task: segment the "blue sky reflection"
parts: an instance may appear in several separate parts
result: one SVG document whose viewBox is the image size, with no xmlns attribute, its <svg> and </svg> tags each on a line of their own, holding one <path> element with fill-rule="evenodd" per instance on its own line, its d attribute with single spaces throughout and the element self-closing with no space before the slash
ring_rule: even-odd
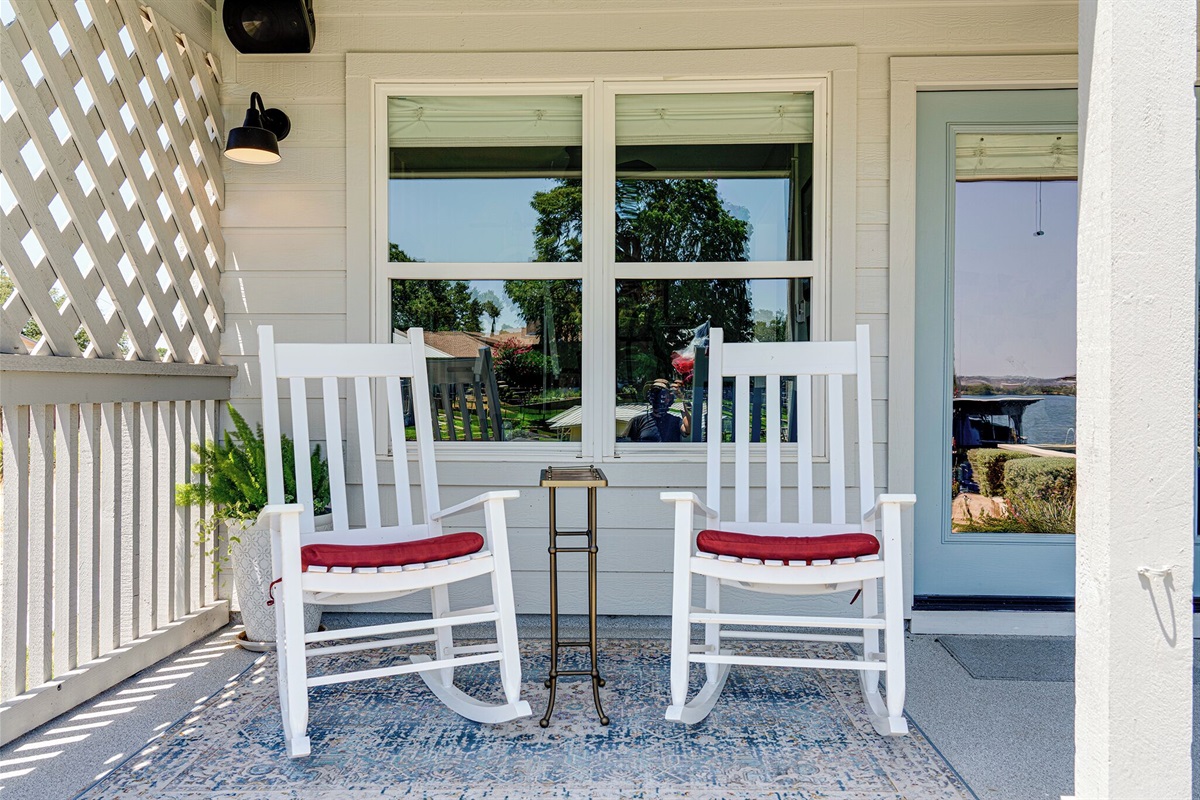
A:
<svg viewBox="0 0 1200 800">
<path fill-rule="evenodd" d="M 996 181 L 958 182 L 956 186 L 954 273 L 954 367 L 957 375 L 1064 377 L 1076 373 L 1076 273 L 1077 181 L 1042 181 L 1041 236 L 1037 236 L 1037 181 Z"/>
</svg>

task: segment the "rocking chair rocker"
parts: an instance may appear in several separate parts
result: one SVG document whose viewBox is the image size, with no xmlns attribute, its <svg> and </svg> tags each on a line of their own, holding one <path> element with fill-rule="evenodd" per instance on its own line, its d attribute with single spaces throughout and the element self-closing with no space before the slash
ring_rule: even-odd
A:
<svg viewBox="0 0 1200 800">
<path fill-rule="evenodd" d="M 259 328 L 269 502 L 262 519 L 270 521 L 274 568 L 280 703 L 288 754 L 293 758 L 309 754 L 308 689 L 315 686 L 416 672 L 444 704 L 471 721 L 497 723 L 532 714 L 529 704 L 519 698 L 521 675 L 503 501 L 519 496 L 517 491 L 493 491 L 443 510 L 440 505 L 432 440 L 433 429 L 422 330 L 410 328 L 408 344 L 275 344 L 270 325 Z M 278 380 L 288 379 L 296 454 L 309 453 L 307 379 L 320 379 L 329 465 L 333 531 L 315 533 L 309 458 L 296 457 L 296 504 L 285 504 Z M 312 603 L 334 606 L 401 597 L 420 590 L 431 591 L 433 617 L 422 620 L 310 633 L 303 632 L 303 604 Z M 436 656 L 412 655 L 406 663 L 316 677 L 308 675 L 308 658 L 365 649 L 425 643 L 435 643 Z M 384 524 L 381 513 L 371 390 L 373 380 L 385 387 L 395 481 L 396 524 Z M 356 417 L 366 527 L 350 528 L 342 441 L 339 378 L 353 385 L 346 415 Z M 505 702 L 492 706 L 471 698 L 452 684 L 456 666 L 498 661 Z M 411 378 L 423 519 L 413 523 L 401 378 Z M 450 611 L 448 588 L 451 584 L 489 574 L 494 604 L 478 608 Z M 496 643 L 456 647 L 452 627 L 488 621 L 496 625 Z M 472 532 L 443 533 L 442 523 L 448 516 L 482 506 L 485 535 Z M 322 643 L 348 639 L 361 641 L 331 645 Z"/>
<path fill-rule="evenodd" d="M 731 520 L 721 513 L 722 402 L 708 402 L 707 481 L 706 503 L 690 492 L 663 492 L 661 498 L 675 507 L 675 530 L 669 719 L 694 725 L 706 718 L 719 698 L 732 664 L 857 670 L 871 721 L 881 735 L 903 735 L 909 730 L 903 712 L 905 690 L 901 556 L 901 508 L 916 502 L 913 495 L 881 495 L 871 503 L 874 484 L 868 327 L 859 325 L 854 342 L 724 344 L 721 329 L 711 331 L 708 398 L 721 398 L 723 377 L 735 378 L 734 427 L 734 513 Z M 795 616 L 721 613 L 720 592 L 722 585 L 778 595 L 807 595 L 859 589 L 862 593 L 862 617 Z M 830 507 L 828 523 L 813 521 L 813 376 L 825 376 Z M 751 378 L 763 376 L 766 383 L 765 461 L 766 473 L 765 511 L 751 522 L 750 481 L 751 417 L 761 406 L 751 402 Z M 734 639 L 760 643 L 806 641 L 859 643 L 863 658 L 819 658 L 739 653 L 724 646 Z M 843 387 L 845 376 L 856 377 L 859 481 L 862 511 L 847 521 Z M 782 522 L 781 382 L 794 380 L 787 423 L 796 423 L 797 521 Z M 687 702 L 689 664 L 704 663 L 707 679 L 695 698 Z M 705 608 L 691 606 L 693 576 L 704 576 Z M 704 644 L 691 645 L 691 624 L 704 625 Z M 850 629 L 854 634 L 808 633 L 805 628 Z M 704 530 L 694 534 L 693 517 L 704 516 Z M 883 582 L 883 613 L 879 613 L 879 580 Z M 880 695 L 880 674 L 886 675 L 886 696 Z M 875 519 L 882 522 L 881 537 L 875 536 Z M 782 631 L 750 630 L 746 627 L 786 629 Z"/>
</svg>

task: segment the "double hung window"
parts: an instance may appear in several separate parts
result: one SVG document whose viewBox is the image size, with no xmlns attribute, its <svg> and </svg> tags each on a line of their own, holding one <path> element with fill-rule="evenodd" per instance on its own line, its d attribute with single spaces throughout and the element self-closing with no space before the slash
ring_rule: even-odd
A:
<svg viewBox="0 0 1200 800">
<path fill-rule="evenodd" d="M 382 340 L 402 339 L 412 327 L 424 328 L 439 438 L 447 442 L 524 443 L 589 458 L 664 455 L 710 437 L 699 412 L 709 403 L 730 400 L 704 397 L 706 331 L 723 327 L 727 341 L 793 341 L 824 338 L 827 306 L 827 177 L 825 79 L 785 81 L 621 82 L 385 87 L 376 95 L 377 136 L 387 137 L 378 159 L 386 168 L 386 187 L 378 186 L 375 254 L 376 335 Z"/>
</svg>

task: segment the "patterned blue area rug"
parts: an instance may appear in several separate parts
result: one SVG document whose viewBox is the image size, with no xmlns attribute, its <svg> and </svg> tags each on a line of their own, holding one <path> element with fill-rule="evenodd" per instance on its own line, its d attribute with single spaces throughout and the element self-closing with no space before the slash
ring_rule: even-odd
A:
<svg viewBox="0 0 1200 800">
<path fill-rule="evenodd" d="M 963 800 L 974 795 L 916 727 L 908 737 L 886 739 L 877 735 L 866 720 L 856 674 L 840 671 L 734 668 L 718 706 L 705 722 L 691 728 L 666 721 L 668 658 L 666 641 L 610 640 L 601 642 L 602 697 L 612 725 L 598 724 L 588 682 L 562 679 L 551 726 L 544 730 L 537 723 L 546 702 L 547 642 L 523 641 L 524 698 L 534 707 L 534 717 L 498 726 L 482 726 L 462 719 L 441 705 L 415 675 L 317 688 L 311 694 L 310 732 L 313 756 L 297 760 L 287 759 L 279 720 L 274 654 L 264 656 L 220 693 L 85 792 L 81 799 L 162 797 L 166 800 L 316 800 L 383 798 L 479 798 L 489 800 L 603 798 L 716 800 L 720 798 L 774 798 L 778 800 Z M 460 668 L 455 681 L 473 695 L 495 701 L 500 695 L 495 664 Z M 392 663 L 401 656 L 397 651 L 362 651 L 333 657 L 360 669 Z M 815 657 L 846 656 L 842 645 L 808 644 L 802 648 Z"/>
</svg>

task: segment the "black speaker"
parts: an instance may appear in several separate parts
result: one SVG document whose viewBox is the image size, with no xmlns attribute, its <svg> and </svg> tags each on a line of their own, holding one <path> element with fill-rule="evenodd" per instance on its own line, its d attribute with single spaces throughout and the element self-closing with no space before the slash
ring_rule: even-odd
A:
<svg viewBox="0 0 1200 800">
<path fill-rule="evenodd" d="M 312 9 L 312 0 L 225 0 L 223 11 L 223 21 L 227 36 L 238 51 L 247 54 L 286 53 L 311 53 L 315 40 L 315 21 Z"/>
</svg>

